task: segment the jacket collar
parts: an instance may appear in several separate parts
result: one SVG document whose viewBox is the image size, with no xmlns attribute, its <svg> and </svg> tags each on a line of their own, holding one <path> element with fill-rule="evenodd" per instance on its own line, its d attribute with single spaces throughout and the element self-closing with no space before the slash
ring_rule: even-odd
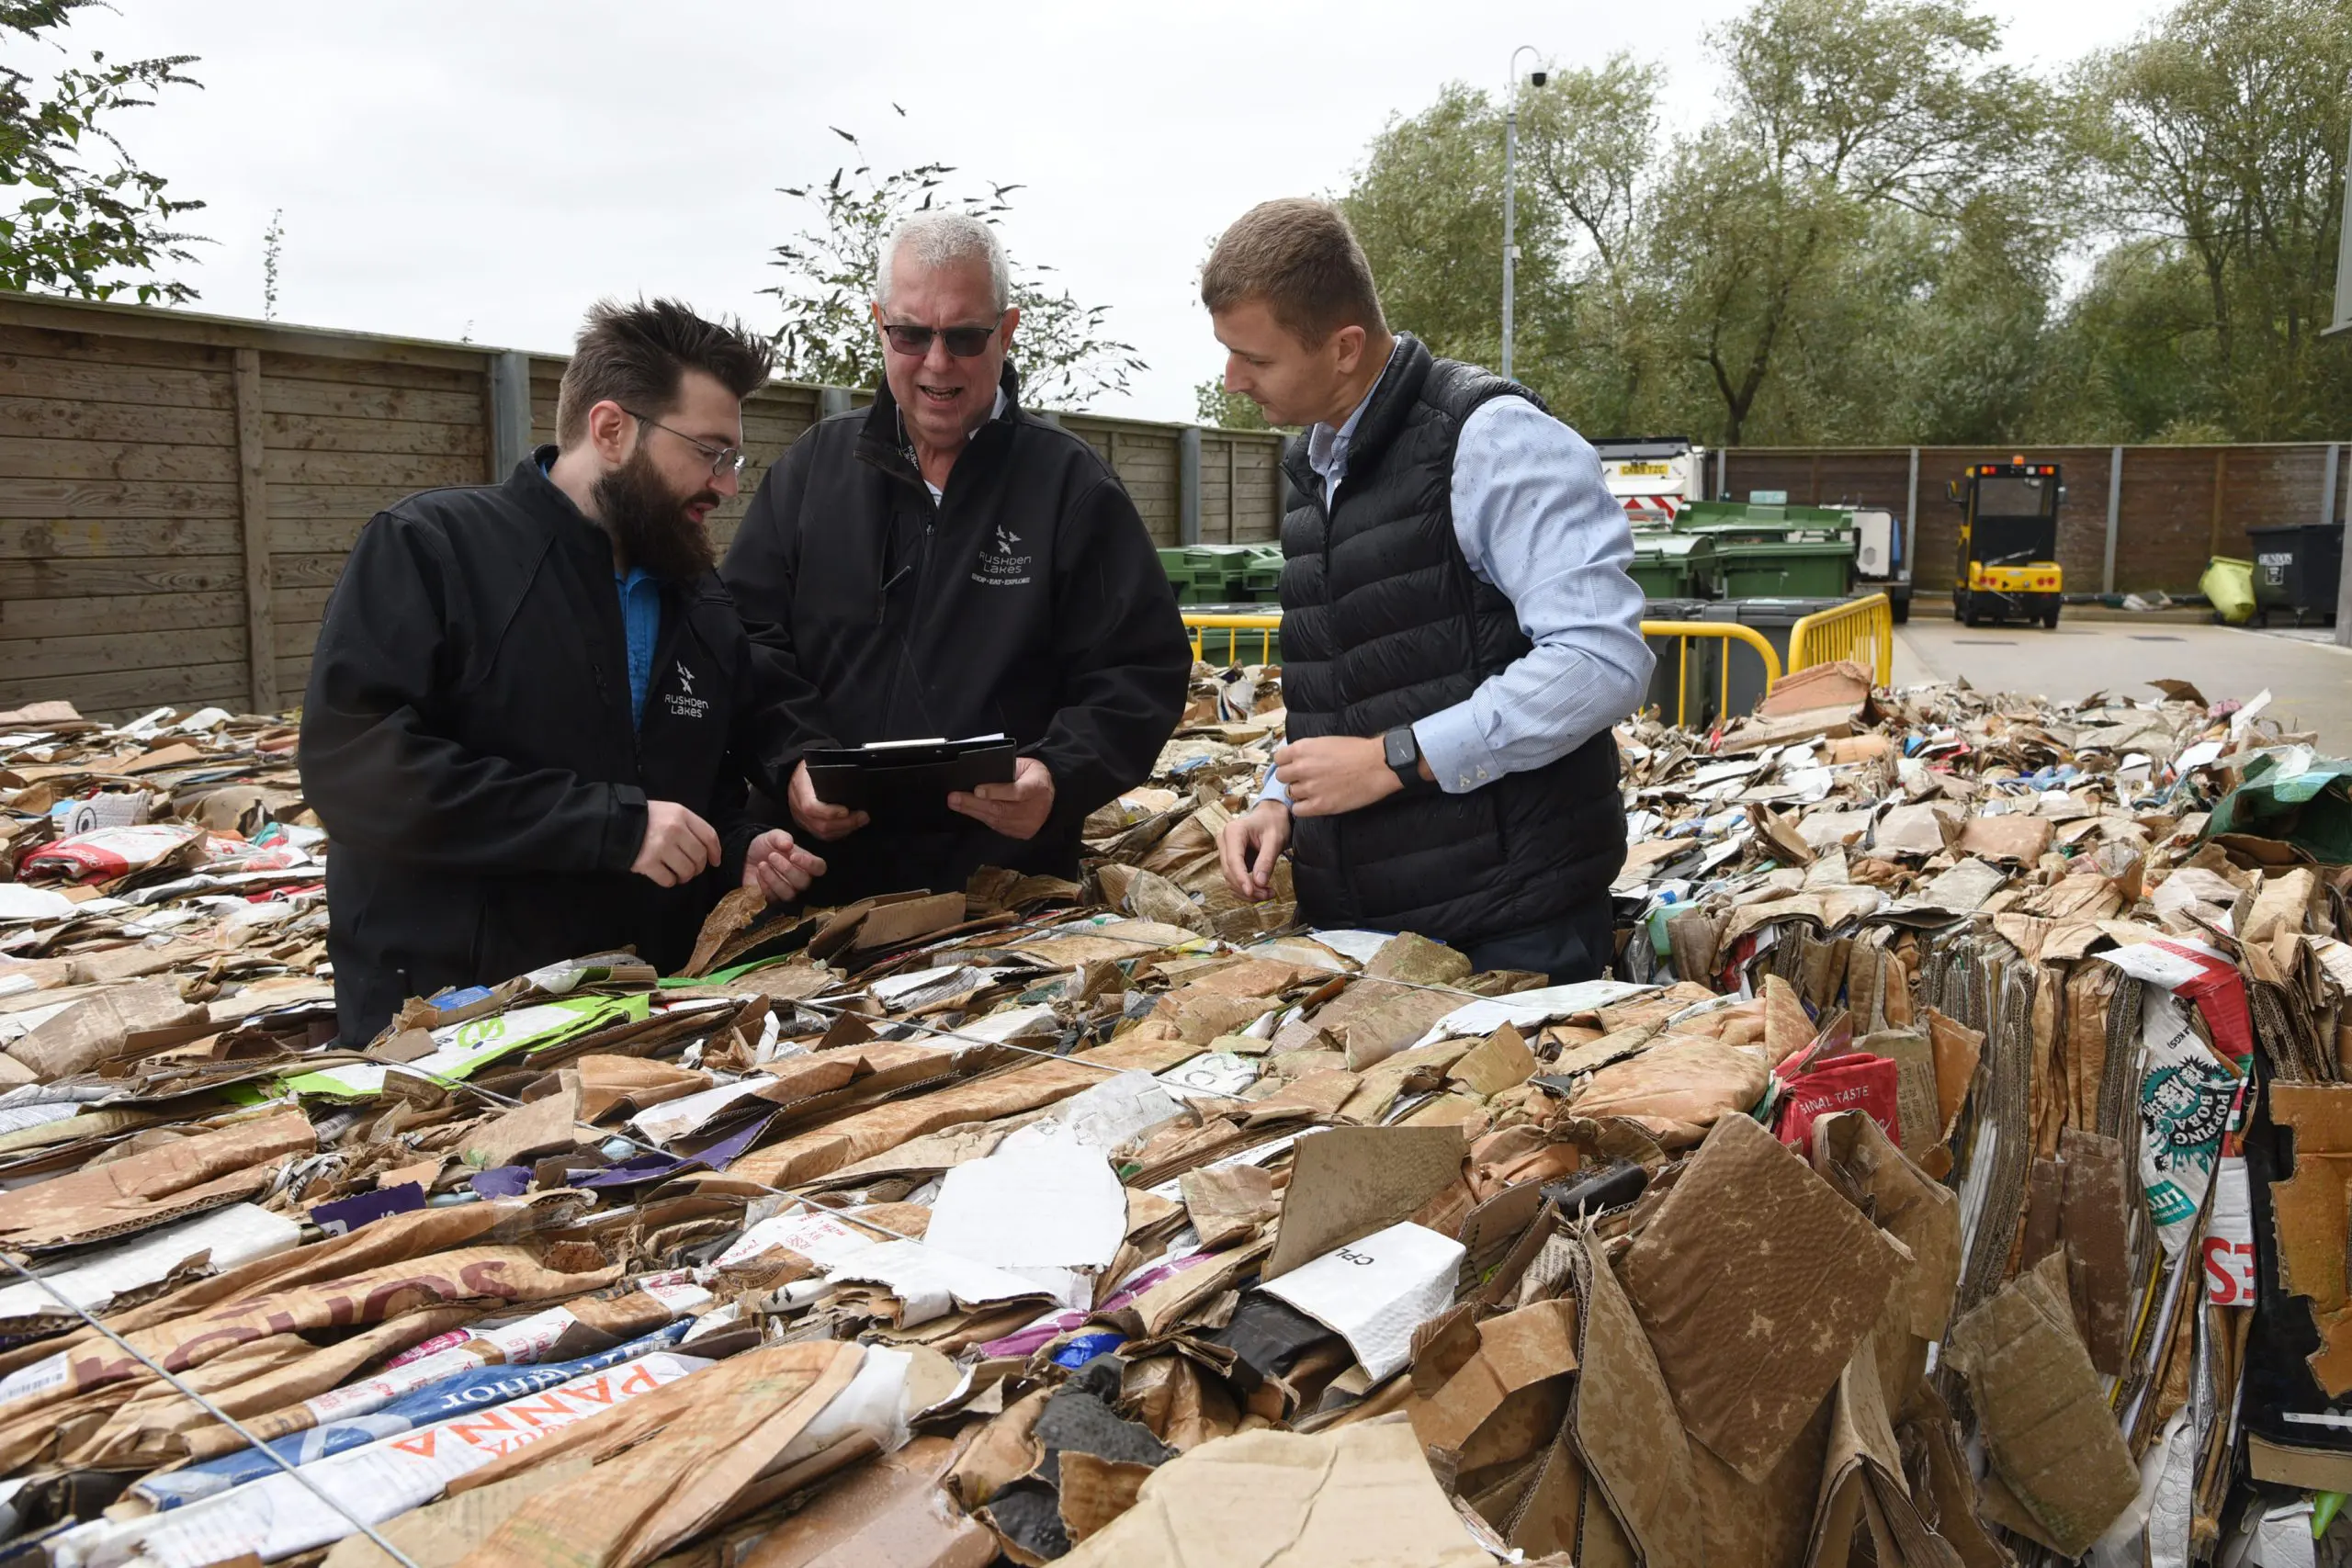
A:
<svg viewBox="0 0 2352 1568">
<path fill-rule="evenodd" d="M 1368 465 L 1376 460 L 1403 427 L 1429 374 L 1434 358 L 1424 344 L 1408 333 L 1397 333 L 1397 346 L 1360 417 L 1348 446 L 1351 462 Z"/>
<path fill-rule="evenodd" d="M 1365 400 L 1351 417 L 1343 453 L 1348 473 L 1360 477 L 1368 471 L 1399 433 L 1419 397 L 1434 360 L 1427 346 L 1411 333 L 1399 332 L 1383 374 Z M 1283 463 L 1299 494 L 1322 498 L 1323 480 L 1308 458 L 1315 426 L 1288 443 Z"/>
<path fill-rule="evenodd" d="M 581 512 L 571 497 L 553 483 L 547 471 L 556 457 L 559 448 L 552 444 L 537 446 L 516 465 L 501 490 L 526 513 L 559 536 L 578 538 L 578 530 L 591 530 L 600 541 L 607 538 L 602 526 Z"/>
<path fill-rule="evenodd" d="M 571 548 L 593 548 L 599 561 L 610 569 L 611 539 L 602 525 L 583 514 L 569 495 L 553 483 L 547 471 L 560 449 L 552 444 L 537 447 L 518 463 L 500 490 L 531 519 L 545 527 L 552 540 Z M 693 602 L 711 597 L 720 588 L 714 570 L 684 581 L 665 578 L 656 578 L 665 594 L 675 592 Z"/>
<path fill-rule="evenodd" d="M 904 434 L 899 410 L 886 378 L 878 383 L 857 444 L 858 457 L 899 476 L 921 483 L 921 474 Z M 1002 367 L 999 384 L 1002 406 L 971 436 L 970 446 L 974 453 L 992 445 L 1023 418 L 1019 399 L 1020 375 L 1009 357 Z"/>
</svg>

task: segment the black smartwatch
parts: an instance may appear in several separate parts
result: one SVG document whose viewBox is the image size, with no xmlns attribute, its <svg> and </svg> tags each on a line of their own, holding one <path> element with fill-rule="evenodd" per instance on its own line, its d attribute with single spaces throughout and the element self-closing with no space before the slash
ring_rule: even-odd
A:
<svg viewBox="0 0 2352 1568">
<path fill-rule="evenodd" d="M 1383 735 L 1385 760 L 1408 792 L 1426 788 L 1427 783 L 1420 772 L 1421 752 L 1413 728 L 1408 724 L 1393 728 Z"/>
</svg>

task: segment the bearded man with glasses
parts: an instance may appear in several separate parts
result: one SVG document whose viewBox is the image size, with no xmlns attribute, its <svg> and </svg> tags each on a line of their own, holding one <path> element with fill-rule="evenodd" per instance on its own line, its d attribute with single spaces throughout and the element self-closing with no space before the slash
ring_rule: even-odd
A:
<svg viewBox="0 0 2352 1568">
<path fill-rule="evenodd" d="M 560 385 L 557 442 L 526 457 L 502 486 L 432 491 L 397 502 L 364 527 L 325 612 L 306 694 L 299 759 L 306 795 L 329 830 L 330 947 L 342 1043 L 364 1046 L 410 998 L 499 981 L 562 960 L 628 947 L 666 973 L 685 961 L 703 918 L 727 887 L 757 885 L 778 901 L 798 897 L 825 863 L 747 808 L 751 783 L 782 787 L 758 772 L 782 716 L 757 688 L 745 632 L 716 576 L 707 516 L 739 486 L 742 399 L 769 379 L 769 344 L 671 301 L 592 309 Z"/>
<path fill-rule="evenodd" d="M 979 865 L 1075 877 L 1084 818 L 1148 776 L 1183 708 L 1192 656 L 1170 586 L 1132 500 L 1090 446 L 1019 406 L 1020 378 L 1008 358 L 1021 313 L 1010 304 L 1006 255 L 991 226 L 961 213 L 931 213 L 901 224 L 886 243 L 873 312 L 885 369 L 872 406 L 820 422 L 769 469 L 720 570 L 749 630 L 762 678 L 788 714 L 788 742 L 764 761 L 788 783 L 785 809 L 804 832 L 824 841 L 829 869 L 809 897 L 828 903 L 907 889 L 960 890 Z M 1004 733 L 1019 747 L 1013 781 L 946 793 L 933 814 L 881 821 L 819 798 L 804 759 L 810 750 L 929 738 L 960 739 Z"/>
</svg>

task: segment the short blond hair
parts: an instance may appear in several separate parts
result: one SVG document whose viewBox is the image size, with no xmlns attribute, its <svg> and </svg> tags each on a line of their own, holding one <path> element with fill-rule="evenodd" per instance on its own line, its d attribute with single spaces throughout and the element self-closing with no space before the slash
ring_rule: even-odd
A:
<svg viewBox="0 0 2352 1568">
<path fill-rule="evenodd" d="M 1357 324 L 1377 338 L 1387 329 L 1367 258 L 1344 217 L 1331 203 L 1303 197 L 1270 199 L 1250 209 L 1222 233 L 1202 275 L 1202 300 L 1214 315 L 1250 299 L 1264 301 L 1279 325 L 1310 347 L 1318 346 L 1342 327 Z"/>
</svg>

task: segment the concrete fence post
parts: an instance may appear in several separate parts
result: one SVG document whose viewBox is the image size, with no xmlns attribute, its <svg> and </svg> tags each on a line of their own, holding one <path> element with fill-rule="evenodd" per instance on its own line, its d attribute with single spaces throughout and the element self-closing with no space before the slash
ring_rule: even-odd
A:
<svg viewBox="0 0 2352 1568">
<path fill-rule="evenodd" d="M 233 396 L 239 457 L 239 488 L 250 711 L 273 714 L 281 706 L 276 670 L 273 543 L 266 477 L 266 419 L 260 352 L 254 348 L 239 348 L 234 353 Z"/>
<path fill-rule="evenodd" d="M 854 405 L 852 390 L 846 388 L 825 386 L 818 389 L 819 416 L 820 420 L 850 412 Z"/>
<path fill-rule="evenodd" d="M 2116 569 L 2120 532 L 2120 492 L 2124 447 L 2119 445 L 2111 446 L 2104 547 L 2101 593 L 2112 594 L 2117 592 Z"/>
<path fill-rule="evenodd" d="M 493 357 L 491 367 L 492 420 L 492 448 L 493 479 L 503 480 L 532 451 L 532 425 L 528 356 L 519 351 L 504 351 Z"/>
<path fill-rule="evenodd" d="M 1916 554 L 1919 491 L 1920 458 L 1918 446 L 1909 447 L 1906 508 L 1904 522 L 1903 567 L 1916 592 L 1920 574 Z"/>
<path fill-rule="evenodd" d="M 1186 546 L 1201 544 L 1202 531 L 1202 432 L 1198 426 L 1186 426 L 1178 434 L 1178 501 L 1180 542 Z"/>
<path fill-rule="evenodd" d="M 2323 525 L 2335 521 L 2335 503 L 2340 483 L 2342 443 L 2332 443 L 2327 447 L 2324 466 L 2324 483 L 2320 516 Z M 2338 646 L 2352 647 L 2352 564 L 2340 568 L 2338 599 L 2335 639 Z"/>
</svg>

